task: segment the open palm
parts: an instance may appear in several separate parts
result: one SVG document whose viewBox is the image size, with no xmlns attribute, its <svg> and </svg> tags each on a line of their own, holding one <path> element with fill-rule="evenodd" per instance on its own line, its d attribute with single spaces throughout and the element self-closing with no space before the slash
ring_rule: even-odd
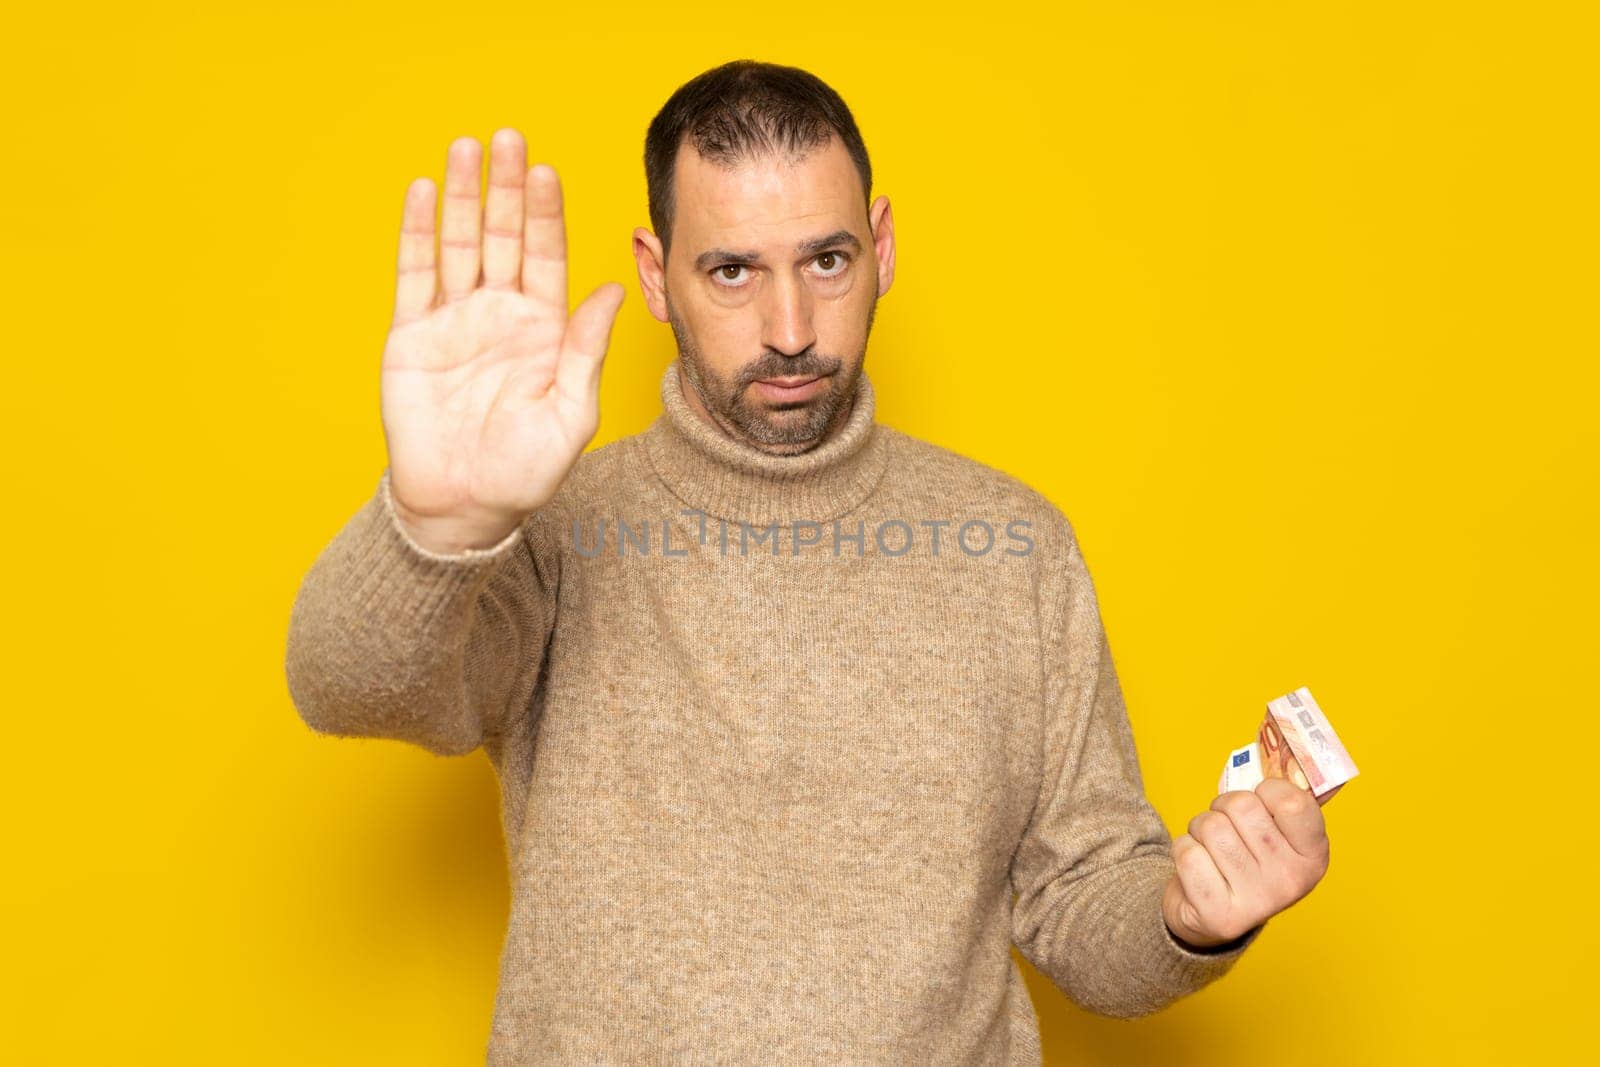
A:
<svg viewBox="0 0 1600 1067">
<path fill-rule="evenodd" d="M 471 137 L 455 140 L 448 153 L 439 249 L 435 254 L 435 193 L 432 181 L 417 178 L 407 190 L 400 241 L 394 315 L 381 368 L 381 417 L 388 446 L 391 499 L 408 525 L 446 531 L 439 544 L 493 543 L 553 496 L 598 428 L 600 372 L 625 289 L 613 281 L 598 287 L 568 316 L 565 224 L 560 179 L 549 165 L 526 166 L 526 142 L 515 129 L 502 129 L 492 137 L 487 198 L 479 197 L 482 147 Z"/>
</svg>

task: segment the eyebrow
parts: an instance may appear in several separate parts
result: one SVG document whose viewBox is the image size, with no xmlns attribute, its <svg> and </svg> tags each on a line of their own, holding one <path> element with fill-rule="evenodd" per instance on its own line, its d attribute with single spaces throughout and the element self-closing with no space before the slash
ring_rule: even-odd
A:
<svg viewBox="0 0 1600 1067">
<path fill-rule="evenodd" d="M 712 249 L 702 253 L 695 259 L 696 270 L 707 270 L 715 265 L 730 264 L 759 264 L 762 258 L 758 252 L 739 252 L 722 249 Z M 831 245 L 848 245 L 859 254 L 861 243 L 850 230 L 842 229 L 830 234 L 801 242 L 795 249 L 796 254 L 802 256 L 815 253 Z"/>
</svg>

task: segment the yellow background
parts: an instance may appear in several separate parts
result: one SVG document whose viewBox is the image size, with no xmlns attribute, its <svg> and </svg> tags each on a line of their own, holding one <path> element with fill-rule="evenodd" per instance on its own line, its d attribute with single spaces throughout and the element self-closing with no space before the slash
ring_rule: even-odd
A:
<svg viewBox="0 0 1600 1067">
<path fill-rule="evenodd" d="M 898 281 L 880 306 L 868 362 L 885 422 L 1017 474 L 1073 518 L 1098 585 L 1151 796 L 1176 834 L 1211 800 L 1224 755 L 1250 738 L 1268 697 L 1309 684 L 1363 771 L 1330 806 L 1331 871 L 1218 985 L 1134 1024 L 1085 1015 L 1030 969 L 1049 1064 L 1565 1063 L 1587 1047 L 1597 950 L 1592 819 L 1596 342 L 1595 29 L 1571 5 L 1409 4 L 835 5 L 389 4 L 347 9 L 325 3 L 211 11 L 198 5 L 36 5 L 7 17 L 3 183 L 9 614 L 5 1053 L 14 1063 L 481 1063 L 508 900 L 492 770 L 484 754 L 444 760 L 396 743 L 319 739 L 294 714 L 281 671 L 288 610 L 303 570 L 375 484 L 384 462 L 377 390 L 402 193 L 413 176 L 441 177 L 449 140 L 517 125 L 566 183 L 574 302 L 610 278 L 629 287 L 605 371 L 599 444 L 644 428 L 673 342 L 639 297 L 628 235 L 647 218 L 641 156 L 645 125 L 676 86 L 711 65 L 742 56 L 806 66 L 837 87 L 855 112 L 898 225 Z"/>
</svg>

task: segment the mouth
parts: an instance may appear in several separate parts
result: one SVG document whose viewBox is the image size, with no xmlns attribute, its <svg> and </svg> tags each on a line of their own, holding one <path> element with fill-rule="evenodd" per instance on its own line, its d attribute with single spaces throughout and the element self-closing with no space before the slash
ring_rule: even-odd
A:
<svg viewBox="0 0 1600 1067">
<path fill-rule="evenodd" d="M 816 376 L 791 376 L 756 380 L 753 384 L 764 397 L 780 402 L 806 400 L 820 392 L 826 379 L 826 374 Z"/>
</svg>

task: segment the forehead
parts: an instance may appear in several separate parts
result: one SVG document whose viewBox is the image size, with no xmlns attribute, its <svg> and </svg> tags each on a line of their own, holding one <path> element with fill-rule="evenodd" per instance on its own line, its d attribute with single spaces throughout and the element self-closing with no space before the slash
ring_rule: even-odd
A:
<svg viewBox="0 0 1600 1067">
<path fill-rule="evenodd" d="M 705 247 L 730 243 L 752 247 L 766 242 L 781 243 L 838 229 L 858 229 L 865 221 L 864 193 L 859 172 L 838 136 L 801 157 L 765 153 L 741 160 L 730 168 L 701 156 L 690 141 L 683 145 L 676 160 L 674 182 L 674 244 L 683 243 L 691 254 Z"/>
</svg>

